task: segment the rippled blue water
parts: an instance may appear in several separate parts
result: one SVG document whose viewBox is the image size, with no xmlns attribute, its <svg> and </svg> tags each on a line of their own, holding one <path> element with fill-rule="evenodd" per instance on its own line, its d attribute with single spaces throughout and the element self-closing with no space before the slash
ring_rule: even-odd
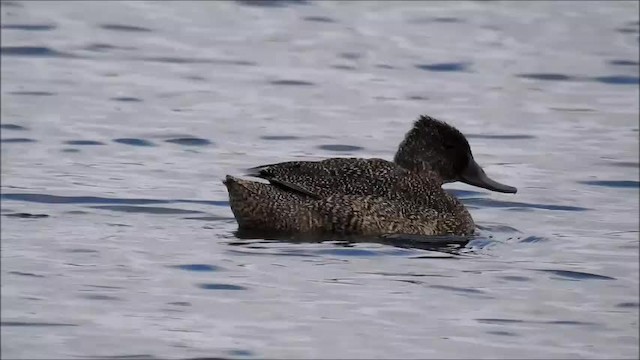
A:
<svg viewBox="0 0 640 360">
<path fill-rule="evenodd" d="M 639 217 L 638 114 L 638 2 L 319 2 L 305 1 L 165 2 L 2 2 L 1 96 L 2 216 L 1 236 L 2 314 L 2 358 L 573 358 L 638 358 Z M 392 239 L 379 243 L 275 241 L 237 234 L 222 178 L 256 165 L 289 160 L 347 156 L 390 158 L 412 121 L 422 112 L 448 121 L 467 134 L 476 158 L 494 179 L 519 188 L 515 195 L 493 193 L 461 184 L 447 185 L 469 208 L 479 227 L 479 236 L 463 247 L 436 248 L 408 239 Z"/>
</svg>

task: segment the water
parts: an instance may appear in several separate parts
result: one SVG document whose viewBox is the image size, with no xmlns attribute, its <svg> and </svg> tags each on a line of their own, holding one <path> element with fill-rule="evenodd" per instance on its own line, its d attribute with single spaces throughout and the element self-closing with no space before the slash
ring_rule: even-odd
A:
<svg viewBox="0 0 640 360">
<path fill-rule="evenodd" d="M 638 2 L 516 2 L 229 2 L 2 2 L 2 252 L 2 358 L 11 358 L 521 358 L 638 358 L 638 195 Z M 498 181 L 518 187 L 517 195 L 492 193 L 458 183 L 446 186 L 465 201 L 480 228 L 480 236 L 463 248 L 429 249 L 411 244 L 327 242 L 294 243 L 238 235 L 222 179 L 256 165 L 289 160 L 347 156 L 390 158 L 412 121 L 422 112 L 448 121 L 467 134 L 477 161 Z"/>
</svg>

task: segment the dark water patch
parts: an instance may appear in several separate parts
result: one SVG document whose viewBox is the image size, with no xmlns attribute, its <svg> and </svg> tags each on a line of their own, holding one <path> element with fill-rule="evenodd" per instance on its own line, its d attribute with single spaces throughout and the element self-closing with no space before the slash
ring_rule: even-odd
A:
<svg viewBox="0 0 640 360">
<path fill-rule="evenodd" d="M 44 194 L 26 193 L 0 193 L 0 199 L 5 200 L 10 200 L 51 204 L 127 204 L 140 205 L 151 204 L 184 203 L 191 203 L 207 205 L 222 206 L 228 207 L 230 202 L 226 201 L 194 200 L 179 199 L 163 200 L 158 199 L 124 198 L 114 198 L 87 196 L 61 196 Z"/>
<path fill-rule="evenodd" d="M 307 81 L 299 80 L 288 80 L 285 79 L 281 80 L 277 80 L 269 81 L 269 83 L 273 85 L 286 86 L 313 86 L 316 84 L 315 83 Z"/>
<path fill-rule="evenodd" d="M 4 24 L 0 27 L 3 29 L 21 30 L 26 31 L 47 31 L 55 29 L 56 27 L 55 25 L 41 24 Z"/>
<path fill-rule="evenodd" d="M 460 23 L 465 21 L 461 19 L 453 17 L 437 17 L 431 20 L 434 22 L 447 23 Z"/>
<path fill-rule="evenodd" d="M 108 30 L 126 32 L 149 32 L 153 31 L 151 29 L 142 27 L 136 26 L 117 24 L 102 24 L 98 26 L 103 29 Z"/>
<path fill-rule="evenodd" d="M 543 237 L 537 236 L 529 236 L 525 238 L 518 241 L 521 243 L 534 243 L 547 242 L 550 240 L 548 239 Z"/>
<path fill-rule="evenodd" d="M 205 264 L 183 264 L 179 265 L 171 265 L 167 267 L 183 270 L 198 272 L 211 272 L 218 271 L 221 269 L 217 266 Z"/>
<path fill-rule="evenodd" d="M 640 304 L 637 302 L 623 302 L 615 305 L 617 306 L 615 307 L 624 308 L 636 308 L 640 307 Z"/>
<path fill-rule="evenodd" d="M 502 135 L 496 134 L 470 134 L 465 136 L 468 138 L 480 138 L 485 139 L 508 140 L 513 140 L 532 139 L 536 138 L 536 137 L 532 135 L 520 134 L 506 134 Z"/>
<path fill-rule="evenodd" d="M 193 305 L 189 302 L 183 301 L 177 301 L 175 302 L 171 302 L 167 303 L 167 305 L 182 306 L 189 306 Z"/>
<path fill-rule="evenodd" d="M 428 287 L 437 289 L 450 290 L 456 292 L 468 293 L 475 294 L 485 294 L 485 292 L 481 290 L 472 288 L 468 288 L 458 287 L 443 285 L 431 285 Z"/>
<path fill-rule="evenodd" d="M 499 276 L 499 278 L 510 281 L 525 282 L 532 281 L 532 279 L 528 277 L 522 276 L 506 275 L 504 276 Z"/>
<path fill-rule="evenodd" d="M 598 323 L 582 321 L 568 320 L 551 320 L 549 321 L 544 321 L 543 323 L 547 324 L 558 325 L 599 325 Z"/>
<path fill-rule="evenodd" d="M 23 6 L 23 4 L 19 3 L 16 1 L 1 1 L 0 4 L 0 6 L 5 7 L 22 8 Z"/>
<path fill-rule="evenodd" d="M 468 70 L 470 64 L 462 62 L 454 62 L 450 63 L 444 63 L 428 64 L 424 64 L 416 65 L 416 68 L 423 70 L 437 72 L 460 72 Z"/>
<path fill-rule="evenodd" d="M 467 199 L 462 199 L 465 204 L 475 205 L 480 207 L 503 208 L 526 209 L 538 209 L 558 211 L 586 211 L 591 209 L 582 207 L 561 205 L 543 204 L 527 203 L 508 201 L 502 201 L 486 198 L 465 198 Z"/>
<path fill-rule="evenodd" d="M 0 124 L 0 129 L 8 130 L 25 131 L 29 129 L 26 127 L 15 124 Z"/>
<path fill-rule="evenodd" d="M 268 7 L 273 7 L 271 8 L 279 7 L 283 7 L 293 5 L 299 5 L 308 4 L 308 0 L 235 0 L 235 2 L 245 6 Z"/>
<path fill-rule="evenodd" d="M 0 141 L 2 143 L 32 143 L 37 141 L 35 139 L 25 138 L 2 138 Z"/>
<path fill-rule="evenodd" d="M 9 92 L 9 94 L 23 96 L 50 96 L 55 95 L 55 93 L 43 91 L 12 91 L 14 92 Z"/>
<path fill-rule="evenodd" d="M 553 73 L 524 73 L 522 74 L 518 74 L 515 76 L 522 78 L 537 80 L 550 81 L 563 81 L 576 80 L 575 77 L 563 74 Z"/>
<path fill-rule="evenodd" d="M 135 138 L 119 138 L 117 139 L 113 139 L 112 141 L 117 143 L 134 146 L 141 146 L 146 147 L 155 146 L 155 144 L 147 140 Z"/>
<path fill-rule="evenodd" d="M 291 135 L 263 135 L 265 136 L 260 136 L 260 139 L 267 140 L 279 141 L 284 140 L 295 140 L 300 139 L 300 137 Z"/>
<path fill-rule="evenodd" d="M 117 223 L 106 223 L 107 226 L 116 227 L 132 227 L 132 225 Z"/>
<path fill-rule="evenodd" d="M 211 283 L 205 283 L 196 285 L 200 288 L 208 290 L 247 290 L 247 288 L 242 286 L 229 284 Z"/>
<path fill-rule="evenodd" d="M 525 321 L 524 320 L 514 319 L 510 319 L 490 318 L 479 318 L 474 320 L 478 321 L 476 322 L 487 324 L 494 324 L 499 325 L 506 324 L 525 323 Z"/>
<path fill-rule="evenodd" d="M 624 33 L 638 33 L 639 31 L 638 29 L 629 27 L 624 27 L 616 29 L 617 32 Z"/>
<path fill-rule="evenodd" d="M 78 253 L 85 254 L 94 253 L 98 253 L 99 251 L 91 249 L 77 248 L 75 249 L 68 249 L 67 252 L 72 253 Z"/>
<path fill-rule="evenodd" d="M 359 151 L 364 149 L 363 147 L 350 145 L 338 144 L 324 144 L 326 145 L 322 145 L 318 146 L 318 148 L 324 150 L 340 152 Z"/>
<path fill-rule="evenodd" d="M 617 279 L 612 277 L 590 273 L 574 271 L 566 270 L 541 269 L 536 269 L 536 271 L 551 273 L 551 274 L 559 276 L 563 278 L 574 280 L 615 280 Z"/>
<path fill-rule="evenodd" d="M 116 286 L 98 285 L 83 285 L 86 287 L 103 289 L 107 289 L 120 290 L 125 288 L 117 286 Z"/>
<path fill-rule="evenodd" d="M 568 112 L 592 112 L 596 110 L 589 108 L 572 108 L 554 107 L 549 107 L 550 110 Z"/>
<path fill-rule="evenodd" d="M 307 16 L 303 18 L 303 20 L 311 22 L 334 23 L 337 22 L 333 19 L 328 17 L 320 16 Z"/>
<path fill-rule="evenodd" d="M 83 49 L 85 50 L 97 52 L 102 52 L 112 50 L 132 50 L 136 49 L 133 47 L 129 47 L 119 46 L 103 43 L 91 43 L 93 44 L 86 45 Z"/>
<path fill-rule="evenodd" d="M 77 324 L 61 323 L 39 322 L 33 322 L 11 321 L 2 321 L 1 323 L 0 321 L 0 326 L 5 326 L 28 327 L 49 327 L 70 326 L 78 326 Z"/>
<path fill-rule="evenodd" d="M 0 48 L 0 56 L 14 56 L 37 57 L 44 57 L 67 58 L 76 57 L 76 56 L 66 53 L 55 50 L 48 47 L 30 46 L 4 46 Z"/>
<path fill-rule="evenodd" d="M 609 187 L 616 188 L 640 188 L 640 182 L 631 180 L 589 180 L 587 181 L 579 181 L 579 183 L 588 185 L 599 186 Z"/>
<path fill-rule="evenodd" d="M 228 65 L 254 66 L 258 64 L 252 61 L 240 60 L 217 59 L 197 58 L 169 57 L 159 56 L 161 57 L 149 57 L 139 58 L 133 59 L 149 62 L 157 62 L 175 64 L 205 64 Z"/>
<path fill-rule="evenodd" d="M 347 65 L 331 65 L 332 68 L 342 70 L 356 70 L 357 68 L 358 67 Z"/>
<path fill-rule="evenodd" d="M 411 95 L 413 96 L 408 96 L 407 99 L 412 100 L 428 100 L 429 98 L 424 96 L 416 95 Z"/>
<path fill-rule="evenodd" d="M 496 330 L 494 331 L 486 331 L 487 334 L 490 334 L 502 336 L 521 336 L 517 334 L 516 333 L 507 331 L 502 331 Z"/>
<path fill-rule="evenodd" d="M 593 80 L 597 82 L 614 85 L 636 85 L 640 84 L 640 77 L 636 76 L 618 75 L 613 75 L 609 76 L 594 77 Z"/>
<path fill-rule="evenodd" d="M 114 211 L 118 212 L 135 213 L 160 214 L 189 214 L 202 213 L 202 211 L 180 209 L 176 208 L 154 207 L 143 206 L 121 205 L 101 205 L 99 206 L 91 206 L 91 208 Z"/>
<path fill-rule="evenodd" d="M 621 60 L 615 59 L 617 60 L 610 60 L 608 63 L 612 65 L 625 66 L 636 66 L 640 65 L 640 62 L 631 60 Z"/>
<path fill-rule="evenodd" d="M 29 219 L 46 218 L 50 216 L 46 214 L 33 214 L 29 213 L 19 212 L 20 213 L 15 213 L 5 214 L 5 216 L 9 217 L 24 218 Z"/>
<path fill-rule="evenodd" d="M 212 144 L 213 143 L 209 140 L 201 138 L 193 137 L 181 137 L 183 138 L 178 138 L 168 139 L 164 141 L 166 142 L 180 145 L 191 146 L 204 146 Z"/>
<path fill-rule="evenodd" d="M 636 162 L 628 161 L 613 161 L 609 162 L 606 162 L 607 165 L 619 167 L 627 167 L 636 168 L 640 167 L 640 163 Z"/>
<path fill-rule="evenodd" d="M 89 294 L 85 295 L 80 296 L 86 299 L 92 300 L 96 300 L 115 301 L 121 301 L 122 299 L 118 297 L 108 295 L 96 294 Z"/>
<path fill-rule="evenodd" d="M 230 350 L 227 352 L 229 355 L 236 356 L 254 356 L 254 353 L 248 350 L 236 349 L 232 350 Z"/>
<path fill-rule="evenodd" d="M 69 153 L 77 153 L 81 151 L 79 149 L 71 148 L 65 148 L 60 150 L 62 151 L 60 152 Z"/>
<path fill-rule="evenodd" d="M 388 69 L 395 69 L 395 67 L 391 65 L 385 64 L 377 64 L 376 66 L 377 68 Z"/>
<path fill-rule="evenodd" d="M 135 97 L 113 97 L 115 98 L 111 98 L 110 100 L 122 102 L 142 102 L 143 100 L 139 98 Z"/>
<path fill-rule="evenodd" d="M 10 271 L 7 273 L 15 275 L 31 277 L 44 278 L 45 276 L 32 273 L 23 272 L 17 271 Z"/>
<path fill-rule="evenodd" d="M 362 56 L 362 54 L 354 52 L 343 52 L 337 55 L 339 56 L 339 57 L 344 59 L 355 60 L 360 59 Z"/>
<path fill-rule="evenodd" d="M 83 146 L 105 145 L 103 142 L 91 140 L 69 140 L 64 142 L 64 144 L 70 145 Z"/>
</svg>

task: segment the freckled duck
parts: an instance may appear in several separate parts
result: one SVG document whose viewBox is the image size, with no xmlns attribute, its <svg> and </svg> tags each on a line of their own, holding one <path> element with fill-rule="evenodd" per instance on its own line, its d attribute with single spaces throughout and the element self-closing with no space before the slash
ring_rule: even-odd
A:
<svg viewBox="0 0 640 360">
<path fill-rule="evenodd" d="M 474 159 L 465 136 L 452 126 L 428 116 L 420 116 L 399 146 L 393 162 L 381 159 L 345 158 L 332 158 L 320 161 L 298 161 L 278 163 L 251 168 L 247 175 L 265 179 L 268 183 L 244 180 L 228 175 L 223 182 L 228 190 L 231 208 L 240 228 L 244 230 L 260 230 L 288 234 L 324 234 L 378 236 L 390 234 L 435 235 L 472 235 L 475 227 L 472 217 L 460 201 L 440 187 L 445 183 L 457 181 L 503 193 L 516 193 L 516 188 L 499 183 L 489 178 Z"/>
</svg>

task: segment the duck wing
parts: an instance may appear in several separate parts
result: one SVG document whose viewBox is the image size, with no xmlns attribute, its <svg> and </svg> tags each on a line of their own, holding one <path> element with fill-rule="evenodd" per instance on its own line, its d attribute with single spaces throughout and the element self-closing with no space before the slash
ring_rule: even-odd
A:
<svg viewBox="0 0 640 360">
<path fill-rule="evenodd" d="M 394 163 L 381 159 L 343 158 L 332 158 L 320 161 L 300 161 L 286 162 L 264 165 L 249 169 L 248 175 L 265 179 L 275 185 L 316 198 L 324 198 L 335 194 L 356 195 L 385 195 L 401 176 L 405 176 L 408 172 Z"/>
</svg>

